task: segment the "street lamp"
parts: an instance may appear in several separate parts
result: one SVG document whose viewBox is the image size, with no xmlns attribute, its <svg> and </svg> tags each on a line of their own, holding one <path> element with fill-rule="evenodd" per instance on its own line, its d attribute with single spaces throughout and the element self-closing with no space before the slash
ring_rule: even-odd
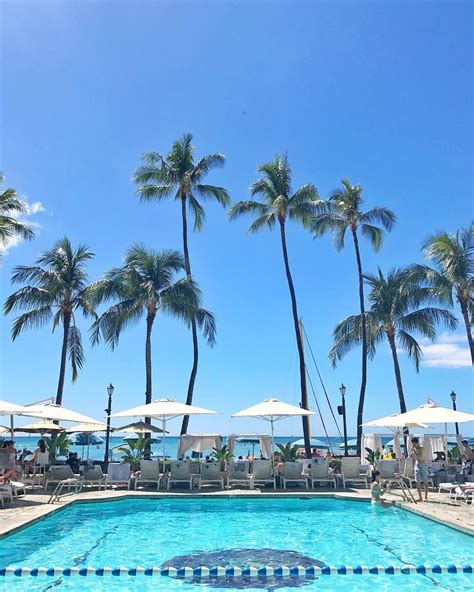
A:
<svg viewBox="0 0 474 592">
<path fill-rule="evenodd" d="M 112 396 L 114 391 L 114 387 L 111 382 L 107 388 L 108 398 L 108 406 L 105 410 L 107 417 L 106 441 L 105 445 L 104 462 L 107 463 L 109 459 L 109 451 L 110 429 L 110 420 L 112 401 Z"/>
<path fill-rule="evenodd" d="M 450 397 L 452 401 L 452 406 L 454 411 L 457 411 L 456 404 L 456 398 L 457 396 L 455 392 L 453 390 L 450 394 Z M 456 435 L 459 435 L 459 427 L 457 421 L 455 424 Z"/>
<path fill-rule="evenodd" d="M 339 414 L 343 416 L 343 420 L 344 442 L 344 456 L 348 457 L 348 446 L 347 435 L 346 412 L 345 399 L 346 387 L 342 382 L 339 388 L 341 394 L 342 400 L 342 405 L 338 406 L 338 410 Z"/>
</svg>

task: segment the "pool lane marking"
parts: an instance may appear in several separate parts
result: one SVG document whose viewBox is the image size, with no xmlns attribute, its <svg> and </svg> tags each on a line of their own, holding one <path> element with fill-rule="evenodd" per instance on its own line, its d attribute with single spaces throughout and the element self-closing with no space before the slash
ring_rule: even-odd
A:
<svg viewBox="0 0 474 592">
<path fill-rule="evenodd" d="M 305 566 L 296 565 L 271 567 L 265 565 L 258 567 L 252 566 L 240 567 L 206 566 L 192 567 L 188 566 L 160 568 L 156 566 L 148 567 L 139 566 L 133 567 L 122 566 L 113 568 L 108 566 L 97 568 L 91 566 L 83 567 L 46 567 L 42 566 L 35 568 L 9 566 L 5 568 L 0 568 L 0 577 L 56 577 L 60 576 L 69 577 L 75 576 L 80 577 L 95 576 L 99 577 L 116 576 L 128 577 L 155 576 L 162 576 L 180 579 L 233 578 L 285 578 L 302 578 L 313 579 L 320 576 L 341 575 L 416 575 L 439 574 L 474 574 L 474 564 L 458 565 L 454 564 L 412 565 L 403 564 L 386 566 L 346 565 L 332 566 L 328 565 L 320 566 Z"/>
</svg>

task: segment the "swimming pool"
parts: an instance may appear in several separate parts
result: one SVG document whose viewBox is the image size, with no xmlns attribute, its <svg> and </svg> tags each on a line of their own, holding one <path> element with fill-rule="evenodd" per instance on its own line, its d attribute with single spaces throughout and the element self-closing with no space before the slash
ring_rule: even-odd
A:
<svg viewBox="0 0 474 592">
<path fill-rule="evenodd" d="M 293 563 L 323 565 L 380 565 L 472 563 L 474 539 L 468 535 L 397 508 L 372 507 L 369 503 L 329 498 L 218 498 L 147 498 L 98 503 L 74 504 L 0 541 L 0 566 L 93 567 L 191 565 L 221 565 L 226 558 L 229 563 L 240 564 L 257 552 L 257 562 L 272 565 Z M 162 590 L 189 592 L 245 588 L 249 590 L 263 589 L 296 590 L 289 582 L 249 580 L 238 586 L 222 580 L 198 583 L 157 576 L 109 576 L 105 578 L 91 576 L 18 577 L 0 578 L 0 590 L 37 591 L 55 590 L 111 592 Z M 342 575 L 320 576 L 315 581 L 297 580 L 290 582 L 309 590 L 338 591 L 395 590 L 402 586 L 404 590 L 473 590 L 474 576 L 465 574 L 433 574 L 429 575 Z"/>
</svg>

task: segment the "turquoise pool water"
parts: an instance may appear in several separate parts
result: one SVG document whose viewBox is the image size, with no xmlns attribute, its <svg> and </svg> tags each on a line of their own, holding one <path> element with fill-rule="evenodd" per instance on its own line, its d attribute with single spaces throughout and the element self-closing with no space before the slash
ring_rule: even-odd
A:
<svg viewBox="0 0 474 592">
<path fill-rule="evenodd" d="M 278 561 L 282 552 L 291 552 L 321 563 L 331 565 L 379 565 L 473 563 L 473 537 L 399 509 L 374 507 L 367 503 L 332 499 L 241 499 L 153 499 L 149 498 L 73 505 L 0 541 L 0 566 L 94 566 L 160 566 L 167 562 L 172 564 L 202 562 L 209 553 L 233 554 L 237 558 L 248 549 L 262 550 L 269 563 Z M 0 590 L 31 591 L 81 590 L 118 592 L 159 590 L 189 592 L 236 589 L 207 583 L 195 583 L 161 577 L 57 577 L 0 579 Z M 367 590 L 394 591 L 402 587 L 407 591 L 440 590 L 465 591 L 474 589 L 473 575 L 321 576 L 315 581 L 306 584 L 300 589 L 328 591 Z M 298 590 L 289 586 L 273 582 L 263 586 L 247 584 L 246 590 L 267 589 Z"/>
</svg>

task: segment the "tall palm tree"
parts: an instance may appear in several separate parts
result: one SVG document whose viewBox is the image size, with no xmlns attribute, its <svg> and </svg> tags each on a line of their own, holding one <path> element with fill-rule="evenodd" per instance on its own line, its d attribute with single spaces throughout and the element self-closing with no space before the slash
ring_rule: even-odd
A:
<svg viewBox="0 0 474 592">
<path fill-rule="evenodd" d="M 173 144 L 169 154 L 165 156 L 157 152 L 150 152 L 143 155 L 143 164 L 134 172 L 133 181 L 139 185 L 137 192 L 141 201 L 158 201 L 171 196 L 181 204 L 182 236 L 185 270 L 188 276 L 191 277 L 191 266 L 188 245 L 188 230 L 187 209 L 191 210 L 194 220 L 194 230 L 198 231 L 202 229 L 205 219 L 205 210 L 198 199 L 211 199 L 216 201 L 224 207 L 228 206 L 230 199 L 226 189 L 203 182 L 208 173 L 213 169 L 224 165 L 225 159 L 224 155 L 219 153 L 207 155 L 195 162 L 194 155 L 193 138 L 190 133 L 186 133 Z M 196 321 L 191 319 L 191 327 L 193 347 L 193 363 L 188 386 L 186 403 L 192 405 L 195 382 L 198 368 L 199 352 Z M 180 434 L 186 433 L 189 421 L 189 416 L 184 416 Z"/>
<path fill-rule="evenodd" d="M 332 192 L 328 200 L 318 206 L 318 215 L 312 220 L 311 229 L 315 236 L 320 236 L 329 231 L 333 232 L 335 248 L 339 251 L 343 249 L 346 231 L 350 231 L 353 241 L 355 251 L 358 275 L 359 291 L 359 300 L 361 319 L 361 342 L 362 350 L 361 381 L 357 417 L 357 452 L 360 456 L 364 404 L 367 379 L 367 348 L 363 270 L 362 266 L 358 233 L 369 240 L 374 251 L 378 251 L 382 247 L 384 229 L 390 232 L 395 221 L 395 214 L 387 208 L 381 207 L 376 207 L 364 212 L 361 208 L 363 203 L 362 192 L 363 188 L 359 185 L 351 185 L 347 179 L 342 179 L 342 187 Z"/>
<path fill-rule="evenodd" d="M 0 173 L 0 247 L 5 246 L 8 240 L 15 236 L 17 236 L 30 241 L 35 235 L 31 228 L 14 217 L 14 214 L 22 214 L 27 213 L 27 209 L 25 203 L 20 200 L 14 188 L 6 188 L 1 190 L 5 180 L 4 175 Z M 0 258 L 1 256 L 1 248 L 0 250 Z"/>
<path fill-rule="evenodd" d="M 377 345 L 387 338 L 392 356 L 401 413 L 406 412 L 406 407 L 398 355 L 398 350 L 404 351 L 413 362 L 418 373 L 422 354 L 421 347 L 412 333 L 415 332 L 430 340 L 435 341 L 437 324 L 441 324 L 450 329 L 457 327 L 457 320 L 449 311 L 432 305 L 438 300 L 432 290 L 421 285 L 411 273 L 409 268 L 389 270 L 386 278 L 379 268 L 378 274 L 364 274 L 364 278 L 370 289 L 368 297 L 370 308 L 365 314 L 366 320 L 368 355 L 371 360 L 375 354 Z M 334 366 L 355 346 L 360 345 L 362 337 L 362 314 L 348 317 L 338 323 L 334 331 L 334 345 L 330 352 L 329 357 Z"/>
<path fill-rule="evenodd" d="M 439 232 L 427 238 L 422 245 L 426 258 L 434 263 L 434 269 L 427 266 L 419 265 L 412 266 L 414 273 L 434 289 L 440 298 L 450 306 L 454 305 L 453 294 L 460 307 L 470 349 L 472 363 L 474 366 L 474 344 L 471 327 L 474 321 L 474 223 L 467 228 L 458 230 L 454 235 L 444 232 Z"/>
<path fill-rule="evenodd" d="M 72 371 L 72 382 L 77 380 L 79 370 L 83 367 L 85 361 L 80 330 L 76 323 L 78 312 L 87 317 L 95 317 L 95 311 L 88 297 L 88 277 L 85 269 L 87 262 L 95 256 L 84 244 L 74 249 L 68 238 L 64 237 L 55 244 L 52 249 L 46 251 L 38 258 L 33 266 L 18 266 L 13 271 L 11 279 L 13 284 L 29 283 L 12 294 L 5 300 L 4 311 L 8 315 L 12 310 L 24 309 L 28 310 L 14 320 L 12 330 L 12 339 L 15 340 L 23 330 L 30 328 L 39 328 L 52 320 L 53 333 L 60 324 L 63 330 L 59 377 L 56 395 L 56 404 L 62 405 L 67 356 L 69 355 Z"/>
<path fill-rule="evenodd" d="M 183 257 L 178 251 L 170 250 L 159 252 L 151 250 L 140 244 L 134 244 L 127 250 L 123 267 L 112 269 L 105 274 L 104 278 L 91 285 L 89 292 L 92 300 L 96 305 L 102 302 L 115 301 L 112 305 L 96 319 L 91 328 L 91 337 L 93 344 L 99 343 L 101 336 L 113 350 L 118 344 L 121 333 L 127 327 L 138 322 L 145 316 L 146 322 L 145 357 L 146 380 L 145 401 L 146 405 L 152 401 L 152 330 L 158 313 L 179 318 L 190 324 L 194 318 L 202 330 L 210 345 L 215 344 L 215 323 L 213 315 L 201 307 L 201 293 L 197 284 L 187 275 L 182 279 L 176 279 L 176 274 L 185 269 Z"/>
<path fill-rule="evenodd" d="M 266 226 L 271 229 L 278 223 L 286 275 L 290 294 L 295 333 L 299 358 L 300 381 L 301 391 L 301 407 L 308 409 L 306 374 L 302 336 L 300 331 L 296 295 L 288 258 L 286 235 L 286 223 L 288 219 L 300 223 L 307 228 L 314 214 L 314 208 L 317 202 L 317 189 L 311 184 L 306 184 L 293 193 L 291 186 L 291 170 L 286 153 L 283 157 L 277 155 L 273 161 L 262 165 L 257 170 L 263 175 L 251 186 L 250 191 L 252 198 L 260 196 L 263 201 L 250 200 L 237 202 L 231 209 L 229 215 L 231 220 L 245 214 L 253 214 L 257 216 L 249 228 L 249 232 L 257 232 Z M 310 437 L 308 416 L 303 416 L 303 426 L 306 454 L 310 455 Z"/>
</svg>

